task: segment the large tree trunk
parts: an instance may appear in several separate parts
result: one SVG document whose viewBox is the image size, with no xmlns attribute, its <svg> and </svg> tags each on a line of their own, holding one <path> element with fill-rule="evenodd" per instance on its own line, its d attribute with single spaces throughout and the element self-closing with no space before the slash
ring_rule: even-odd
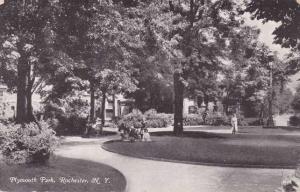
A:
<svg viewBox="0 0 300 192">
<path fill-rule="evenodd" d="M 27 77 L 27 81 L 28 81 L 26 90 L 27 110 L 27 121 L 30 122 L 36 122 L 36 120 L 33 113 L 32 100 L 32 90 L 35 79 L 35 77 L 31 77 L 31 67 L 32 66 L 28 65 Z"/>
<path fill-rule="evenodd" d="M 180 79 L 181 75 L 179 72 L 175 72 L 174 75 L 174 129 L 173 131 L 176 136 L 182 135 L 183 131 L 183 100 L 184 86 Z"/>
<path fill-rule="evenodd" d="M 27 59 L 21 53 L 21 58 L 20 56 L 19 60 L 17 68 L 17 99 L 16 118 L 16 123 L 24 123 L 28 122 L 27 115 L 27 106 L 26 93 L 27 81 L 28 83 L 27 76 L 28 68 L 27 63 Z"/>
<path fill-rule="evenodd" d="M 26 102 L 27 106 L 27 121 L 29 122 L 33 122 L 33 121 L 35 122 L 36 120 L 33 113 L 32 100 L 32 95 L 31 91 L 27 91 L 26 96 L 27 104 Z"/>
<path fill-rule="evenodd" d="M 95 89 L 94 82 L 92 81 L 90 81 L 90 107 L 89 122 L 94 122 L 95 116 Z"/>
</svg>

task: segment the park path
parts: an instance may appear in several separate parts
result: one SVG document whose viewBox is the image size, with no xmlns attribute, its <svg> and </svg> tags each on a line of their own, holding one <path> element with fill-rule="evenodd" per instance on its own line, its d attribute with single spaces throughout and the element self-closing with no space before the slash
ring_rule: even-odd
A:
<svg viewBox="0 0 300 192">
<path fill-rule="evenodd" d="M 109 140 L 118 138 L 116 136 L 108 136 L 103 138 L 85 139 L 78 137 L 66 137 L 64 141 L 66 145 L 62 145 L 55 153 L 57 155 L 71 158 L 89 160 L 95 162 L 103 163 L 111 166 L 122 172 L 126 178 L 127 182 L 127 192 L 214 192 L 274 192 L 281 184 L 283 178 L 294 173 L 294 170 L 272 169 L 238 168 L 207 166 L 168 162 L 148 160 L 125 156 L 106 151 L 101 148 L 102 143 Z"/>
</svg>

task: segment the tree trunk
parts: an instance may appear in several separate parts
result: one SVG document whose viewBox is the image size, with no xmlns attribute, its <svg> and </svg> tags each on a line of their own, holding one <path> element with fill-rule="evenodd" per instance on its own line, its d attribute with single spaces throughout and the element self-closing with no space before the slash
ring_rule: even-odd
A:
<svg viewBox="0 0 300 192">
<path fill-rule="evenodd" d="M 36 77 L 31 77 L 31 67 L 32 66 L 28 65 L 27 74 L 27 82 L 28 80 L 27 85 L 26 91 L 27 111 L 27 121 L 30 122 L 34 122 L 38 123 L 37 122 L 35 118 L 33 113 L 32 100 L 32 90 L 35 78 Z"/>
<path fill-rule="evenodd" d="M 95 89 L 94 82 L 92 81 L 90 81 L 90 112 L 89 117 L 90 115 L 89 122 L 93 123 L 91 122 L 94 122 L 95 116 Z"/>
<path fill-rule="evenodd" d="M 105 124 L 105 112 L 106 108 L 105 107 L 106 95 L 106 91 L 102 91 L 102 95 L 101 110 L 101 128 L 102 126 L 101 130 L 104 126 Z M 102 130 L 101 131 L 102 133 Z"/>
<path fill-rule="evenodd" d="M 32 101 L 32 97 L 31 88 L 29 92 L 27 89 L 26 97 L 27 103 L 26 102 L 27 106 L 27 121 L 30 122 L 35 122 L 36 120 L 33 113 Z"/>
<path fill-rule="evenodd" d="M 175 72 L 174 75 L 174 129 L 173 131 L 176 136 L 182 135 L 183 131 L 183 100 L 184 86 L 180 79 L 181 75 L 179 72 Z"/>
<path fill-rule="evenodd" d="M 259 121 L 260 125 L 264 125 L 263 117 L 264 115 L 264 106 L 263 101 L 261 104 L 259 117 Z"/>
<path fill-rule="evenodd" d="M 27 59 L 21 53 L 21 58 L 20 56 L 18 64 L 17 69 L 17 99 L 16 118 L 16 123 L 20 123 L 20 124 L 28 122 L 27 115 L 27 105 L 26 95 L 27 79 Z"/>
<path fill-rule="evenodd" d="M 116 117 L 116 116 L 115 112 L 116 113 L 115 99 L 116 101 L 115 94 L 112 95 L 113 101 L 113 116 L 112 117 L 114 121 Z"/>
</svg>

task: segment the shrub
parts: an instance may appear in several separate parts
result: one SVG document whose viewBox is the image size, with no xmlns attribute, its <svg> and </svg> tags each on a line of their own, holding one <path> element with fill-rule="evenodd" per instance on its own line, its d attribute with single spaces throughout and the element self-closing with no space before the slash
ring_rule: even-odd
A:
<svg viewBox="0 0 300 192">
<path fill-rule="evenodd" d="M 263 121 L 262 123 L 261 120 L 256 118 L 245 118 L 245 121 L 247 121 L 247 124 L 250 126 L 259 126 L 263 125 Z"/>
<path fill-rule="evenodd" d="M 58 144 L 58 139 L 55 135 L 55 132 L 51 129 L 49 129 L 49 125 L 45 122 L 41 122 L 39 127 L 36 123 L 31 123 L 22 125 L 18 124 L 10 124 L 1 129 L 1 135 L 3 135 L 3 142 L 1 145 L 2 150 L 2 154 L 5 160 L 10 163 L 32 163 L 37 162 L 41 163 L 46 162 L 49 158 L 51 153 Z"/>
<path fill-rule="evenodd" d="M 203 120 L 202 116 L 198 114 L 190 114 L 183 117 L 183 125 L 187 126 L 202 125 L 204 123 Z"/>
<path fill-rule="evenodd" d="M 249 124 L 246 119 L 243 115 L 240 115 L 238 118 L 238 125 L 241 126 L 248 126 Z"/>
<path fill-rule="evenodd" d="M 230 125 L 230 119 L 225 115 L 223 115 L 219 113 L 209 113 L 208 115 L 207 113 L 206 120 L 206 124 L 209 125 L 215 126 L 226 125 Z"/>
<path fill-rule="evenodd" d="M 119 121 L 118 125 L 121 126 L 126 127 L 124 128 L 129 128 L 133 126 L 135 128 L 139 128 L 143 127 L 143 123 L 142 125 L 143 119 L 143 115 L 141 111 L 137 110 L 133 110 L 133 112 L 126 115 L 122 117 L 123 118 Z"/>
<path fill-rule="evenodd" d="M 288 123 L 290 126 L 299 126 L 300 124 L 300 117 L 295 115 L 293 116 L 291 116 Z"/>
<path fill-rule="evenodd" d="M 145 124 L 146 127 L 149 128 L 157 128 L 166 127 L 172 124 L 173 122 L 173 114 L 159 113 L 154 109 L 150 109 L 144 113 L 144 117 L 146 121 Z"/>
<path fill-rule="evenodd" d="M 144 126 L 147 128 L 155 128 L 166 127 L 172 124 L 173 122 L 173 114 L 159 113 L 155 112 L 157 111 L 153 109 L 151 109 L 142 114 L 142 112 L 138 110 L 134 110 L 133 112 L 126 115 L 121 118 L 121 120 L 119 120 L 118 125 L 121 126 L 128 128 L 130 128 L 132 126 L 135 128 L 141 128 Z M 145 120 L 144 125 L 143 124 L 143 119 Z"/>
<path fill-rule="evenodd" d="M 53 125 L 54 130 L 55 130 L 58 135 L 80 135 L 84 133 L 87 123 L 87 117 L 89 113 L 89 108 L 88 103 L 87 103 L 80 99 L 71 97 L 68 97 L 64 100 L 58 100 L 55 102 L 50 102 L 46 104 L 44 109 L 45 111 L 45 117 L 49 119 L 57 119 L 51 121 L 56 121 Z"/>
<path fill-rule="evenodd" d="M 300 182 L 299 178 L 298 178 L 295 176 L 289 176 L 285 178 L 282 182 L 282 183 L 281 187 L 276 190 L 276 192 L 298 192 L 300 189 Z"/>
</svg>

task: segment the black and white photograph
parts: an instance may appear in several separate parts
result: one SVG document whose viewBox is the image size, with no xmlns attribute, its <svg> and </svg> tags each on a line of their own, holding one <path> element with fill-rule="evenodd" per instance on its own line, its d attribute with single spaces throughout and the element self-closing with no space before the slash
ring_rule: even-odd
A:
<svg viewBox="0 0 300 192">
<path fill-rule="evenodd" d="M 300 0 L 0 0 L 0 192 L 300 192 Z"/>
</svg>

